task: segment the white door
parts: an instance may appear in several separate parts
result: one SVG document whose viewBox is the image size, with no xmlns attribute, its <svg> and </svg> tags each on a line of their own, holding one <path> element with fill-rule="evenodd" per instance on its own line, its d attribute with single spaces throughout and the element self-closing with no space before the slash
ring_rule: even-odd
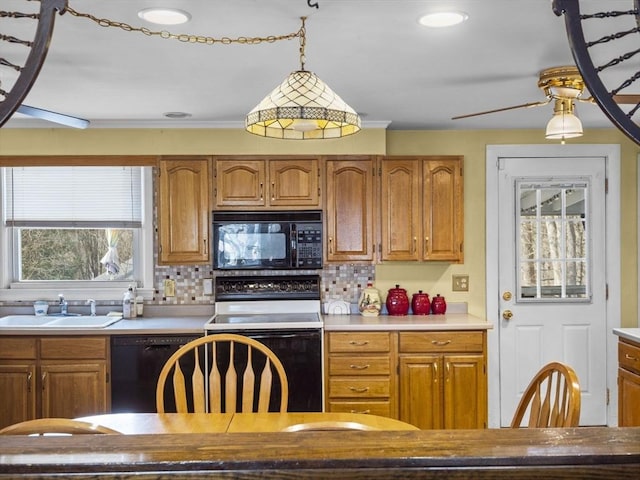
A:
<svg viewBox="0 0 640 480">
<path fill-rule="evenodd" d="M 496 288 L 498 313 L 494 325 L 498 331 L 500 426 L 509 426 L 520 399 L 530 380 L 543 365 L 552 361 L 562 361 L 572 366 L 577 372 L 582 392 L 581 425 L 607 425 L 608 343 L 611 333 L 607 318 L 607 201 L 606 188 L 607 158 L 599 156 L 542 156 L 502 156 L 497 161 L 497 228 L 496 239 L 498 244 Z"/>
</svg>

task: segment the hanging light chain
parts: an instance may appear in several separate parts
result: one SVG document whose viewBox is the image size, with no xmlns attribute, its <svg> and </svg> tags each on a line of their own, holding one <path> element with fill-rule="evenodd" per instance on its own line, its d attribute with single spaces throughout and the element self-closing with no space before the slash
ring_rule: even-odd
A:
<svg viewBox="0 0 640 480">
<path fill-rule="evenodd" d="M 300 43 L 300 55 L 301 71 L 305 71 L 305 66 L 306 58 L 305 54 L 306 40 L 306 33 L 305 22 L 307 17 L 302 16 L 301 19 L 302 23 L 301 27 L 299 31 Z"/>
<path fill-rule="evenodd" d="M 65 11 L 76 17 L 86 18 L 94 22 L 103 27 L 115 27 L 130 32 L 137 32 L 142 33 L 148 36 L 158 36 L 162 38 L 176 40 L 187 43 L 197 43 L 211 45 L 218 44 L 244 44 L 251 45 L 263 43 L 272 43 L 283 40 L 290 40 L 299 37 L 301 38 L 301 61 L 303 57 L 304 45 L 304 16 L 303 19 L 303 24 L 300 30 L 293 33 L 282 35 L 272 35 L 265 37 L 248 37 L 242 36 L 235 38 L 226 37 L 216 38 L 210 36 L 206 36 L 189 34 L 175 34 L 164 30 L 158 31 L 154 31 L 144 27 L 135 27 L 125 23 L 104 18 L 98 18 L 93 15 L 76 11 L 71 7 L 67 6 Z"/>
</svg>

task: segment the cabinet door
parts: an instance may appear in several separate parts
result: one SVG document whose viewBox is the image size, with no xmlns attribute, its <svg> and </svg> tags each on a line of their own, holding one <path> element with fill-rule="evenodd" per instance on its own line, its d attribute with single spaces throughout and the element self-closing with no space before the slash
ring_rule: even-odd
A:
<svg viewBox="0 0 640 480">
<path fill-rule="evenodd" d="M 442 357 L 435 355 L 409 355 L 400 357 L 399 363 L 400 367 L 400 420 L 410 423 L 421 429 L 443 429 L 443 408 L 442 399 L 443 395 L 442 376 Z"/>
<path fill-rule="evenodd" d="M 270 206 L 291 206 L 320 207 L 319 180 L 319 164 L 317 159 L 288 159 L 286 160 L 269 160 L 269 192 L 270 196 L 269 201 Z"/>
<path fill-rule="evenodd" d="M 421 258 L 422 217 L 420 197 L 421 187 L 420 163 L 416 157 L 408 159 L 383 159 L 381 167 L 381 206 L 382 260 L 417 260 Z"/>
<path fill-rule="evenodd" d="M 105 361 L 78 361 L 71 363 L 58 363 L 42 362 L 41 369 L 42 417 L 65 417 L 69 418 L 106 413 L 108 402 L 108 393 L 106 377 L 107 366 Z"/>
<path fill-rule="evenodd" d="M 0 390 L 2 397 L 0 404 L 0 428 L 19 422 L 36 418 L 36 367 L 34 363 L 22 362 L 3 362 L 0 366 Z"/>
<path fill-rule="evenodd" d="M 444 260 L 458 262 L 463 262 L 463 206 L 462 157 L 434 159 L 425 160 L 423 164 L 423 247 L 423 260 Z"/>
<path fill-rule="evenodd" d="M 327 261 L 365 261 L 372 262 L 374 258 L 373 224 L 374 180 L 374 168 L 372 159 L 354 160 L 337 160 L 329 159 L 326 164 L 327 194 L 326 215 Z"/>
<path fill-rule="evenodd" d="M 618 425 L 621 427 L 640 426 L 640 376 L 624 369 L 618 369 Z"/>
<path fill-rule="evenodd" d="M 449 429 L 467 429 L 486 428 L 487 403 L 486 374 L 483 355 L 445 355 L 444 360 L 444 428 Z"/>
<path fill-rule="evenodd" d="M 209 263 L 209 224 L 208 220 L 209 202 L 209 159 L 204 159 L 164 159 L 160 161 L 159 193 L 158 197 L 159 203 L 158 212 L 160 232 L 159 234 L 160 244 L 159 264 L 178 264 Z"/>
<path fill-rule="evenodd" d="M 216 174 L 215 197 L 215 208 L 252 206 L 255 207 L 262 207 L 266 205 L 265 189 L 266 175 L 266 160 L 221 159 L 217 159 L 215 167 Z"/>
</svg>

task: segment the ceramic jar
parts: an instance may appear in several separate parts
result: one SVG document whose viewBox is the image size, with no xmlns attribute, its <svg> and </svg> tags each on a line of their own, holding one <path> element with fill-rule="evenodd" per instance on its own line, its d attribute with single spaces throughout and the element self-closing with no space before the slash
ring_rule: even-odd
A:
<svg viewBox="0 0 640 480">
<path fill-rule="evenodd" d="M 373 286 L 372 282 L 368 282 L 366 287 L 361 294 L 358 305 L 361 315 L 366 316 L 378 316 L 382 307 L 379 291 Z"/>
<path fill-rule="evenodd" d="M 431 310 L 433 314 L 445 314 L 446 310 L 446 303 L 445 298 L 437 294 L 436 297 L 433 297 L 431 303 Z"/>
<path fill-rule="evenodd" d="M 421 290 L 419 292 L 413 294 L 411 303 L 412 311 L 413 315 L 429 315 L 431 306 L 430 304 L 429 295 Z"/>
<path fill-rule="evenodd" d="M 386 305 L 389 315 L 396 316 L 400 316 L 407 315 L 409 308 L 409 301 L 406 290 L 401 288 L 397 283 L 396 288 L 389 289 L 386 301 Z"/>
</svg>

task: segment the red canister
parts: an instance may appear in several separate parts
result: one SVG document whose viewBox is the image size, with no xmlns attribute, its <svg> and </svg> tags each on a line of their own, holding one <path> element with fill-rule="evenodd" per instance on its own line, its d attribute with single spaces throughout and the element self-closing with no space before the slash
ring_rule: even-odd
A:
<svg viewBox="0 0 640 480">
<path fill-rule="evenodd" d="M 395 288 L 389 289 L 386 301 L 386 305 L 387 309 L 389 315 L 396 316 L 400 316 L 407 315 L 409 308 L 409 300 L 405 289 L 400 288 L 398 283 Z"/>
<path fill-rule="evenodd" d="M 436 297 L 433 297 L 431 303 L 431 310 L 433 314 L 445 314 L 446 310 L 446 303 L 445 298 L 437 294 Z"/>
<path fill-rule="evenodd" d="M 430 304 L 429 295 L 421 290 L 419 292 L 413 294 L 411 306 L 413 315 L 429 315 L 431 306 Z"/>
</svg>

